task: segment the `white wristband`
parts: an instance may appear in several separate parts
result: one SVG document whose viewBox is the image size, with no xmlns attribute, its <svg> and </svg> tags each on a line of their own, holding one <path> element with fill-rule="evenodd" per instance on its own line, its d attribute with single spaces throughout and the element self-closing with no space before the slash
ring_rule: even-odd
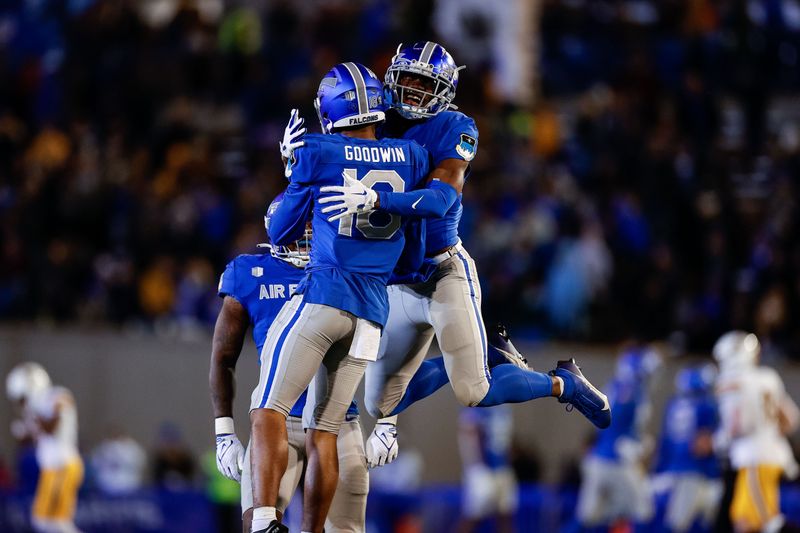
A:
<svg viewBox="0 0 800 533">
<path fill-rule="evenodd" d="M 231 434 L 235 433 L 234 426 L 234 421 L 232 417 L 220 417 L 215 419 L 215 435 L 226 434 Z"/>
</svg>

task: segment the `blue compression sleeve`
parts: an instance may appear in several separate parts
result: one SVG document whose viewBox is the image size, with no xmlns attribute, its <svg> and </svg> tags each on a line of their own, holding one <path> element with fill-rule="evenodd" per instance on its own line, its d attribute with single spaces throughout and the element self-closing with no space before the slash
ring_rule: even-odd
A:
<svg viewBox="0 0 800 533">
<path fill-rule="evenodd" d="M 484 407 L 497 405 L 505 403 L 519 403 L 538 398 L 550 396 L 552 391 L 552 380 L 547 374 L 522 369 L 512 364 L 502 364 L 490 370 L 492 378 L 488 393 L 478 405 Z"/>
<path fill-rule="evenodd" d="M 456 190 L 450 185 L 437 180 L 432 180 L 426 188 L 402 193 L 381 191 L 377 191 L 380 206 L 378 209 L 399 215 L 423 217 L 441 217 L 449 210 L 458 197 Z"/>
<path fill-rule="evenodd" d="M 401 400 L 389 416 L 393 416 L 398 414 L 417 401 L 421 400 L 431 395 L 448 382 L 448 377 L 444 365 L 443 357 L 439 357 L 423 361 L 419 368 L 412 378 L 408 385 L 405 393 Z"/>
</svg>

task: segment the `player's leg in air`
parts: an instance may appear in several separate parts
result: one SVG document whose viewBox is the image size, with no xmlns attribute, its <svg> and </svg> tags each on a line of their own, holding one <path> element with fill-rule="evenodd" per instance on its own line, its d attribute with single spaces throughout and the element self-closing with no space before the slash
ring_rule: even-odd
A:
<svg viewBox="0 0 800 533">
<path fill-rule="evenodd" d="M 506 403 L 518 403 L 548 396 L 557 397 L 561 403 L 570 403 L 598 427 L 603 428 L 610 424 L 610 411 L 606 397 L 586 380 L 573 360 L 560 361 L 554 370 L 546 374 L 521 368 L 515 365 L 501 365 L 489 369 L 486 332 L 480 312 L 481 294 L 475 264 L 466 252 L 458 245 L 444 254 L 449 256 L 441 262 L 435 275 L 436 287 L 431 298 L 430 313 L 453 390 L 462 404 L 472 406 L 491 406 Z"/>
<path fill-rule="evenodd" d="M 382 376 L 392 374 L 401 376 L 408 382 L 403 395 L 388 417 L 379 418 L 367 441 L 367 459 L 370 467 L 381 466 L 392 462 L 400 451 L 397 442 L 397 415 L 414 403 L 431 395 L 449 381 L 444 364 L 444 358 L 440 355 L 421 361 L 426 353 L 436 353 L 438 346 L 430 349 L 428 342 L 409 352 L 415 354 L 394 371 L 381 366 L 391 362 L 388 358 L 380 359 L 367 367 L 367 384 L 365 392 L 369 404 L 373 405 L 383 392 Z M 505 326 L 498 324 L 492 331 L 488 348 L 488 364 L 491 369 L 502 364 L 512 364 L 525 369 L 529 368 L 527 360 L 516 349 L 508 336 Z M 418 328 L 432 333 L 432 327 L 427 322 L 418 324 Z M 403 338 L 410 342 L 415 342 L 413 327 Z M 402 290 L 402 286 L 389 287 L 390 301 L 393 290 Z M 425 340 L 425 334 L 419 333 L 419 340 Z M 382 351 L 385 351 L 385 340 L 382 340 Z M 395 324 L 408 324 L 405 322 L 396 320 Z M 395 384 L 393 388 L 402 389 Z"/>
<path fill-rule="evenodd" d="M 461 255 L 458 263 L 452 262 L 436 273 L 456 280 L 439 280 L 432 291 L 435 296 L 430 300 L 424 297 L 427 288 L 417 292 L 418 287 L 400 286 L 390 287 L 390 314 L 385 333 L 382 337 L 380 359 L 367 368 L 365 406 L 378 420 L 367 442 L 367 458 L 371 468 L 391 462 L 398 455 L 397 432 L 397 415 L 415 402 L 427 397 L 449 381 L 457 397 L 462 404 L 486 407 L 506 403 L 518 403 L 552 395 L 563 403 L 570 403 L 596 425 L 603 428 L 610 424 L 610 411 L 606 397 L 586 380 L 573 360 L 559 362 L 556 369 L 546 374 L 529 369 L 525 359 L 516 349 L 501 325 L 493 331 L 490 345 L 486 341 L 486 334 L 480 314 L 480 288 L 474 275 L 474 264 Z M 425 360 L 434 332 L 444 357 Z M 466 280 L 472 290 L 468 293 L 460 286 Z M 480 356 L 474 357 L 475 347 L 481 347 Z M 447 276 L 448 270 L 455 270 L 455 275 Z"/>
<path fill-rule="evenodd" d="M 597 415 L 592 408 L 601 411 L 597 423 L 601 428 L 609 411 L 602 409 L 605 397 L 587 382 L 573 361 L 562 361 L 550 375 L 528 369 L 522 357 L 502 329 L 493 332 L 492 346 L 487 345 L 485 328 L 479 313 L 480 289 L 474 276 L 474 265 L 458 254 L 437 270 L 436 278 L 420 286 L 395 286 L 390 288 L 390 314 L 385 333 L 382 338 L 380 358 L 367 369 L 366 405 L 371 414 L 381 419 L 397 415 L 414 402 L 428 396 L 449 380 L 459 401 L 466 405 L 490 406 L 505 403 L 518 403 L 541 397 L 554 396 L 564 403 L 577 398 L 576 407 L 589 418 Z M 423 361 L 435 333 L 444 358 Z M 433 297 L 429 299 L 424 295 L 431 286 Z M 462 282 L 469 283 L 469 292 L 463 289 Z M 477 348 L 478 357 L 472 356 Z"/>
</svg>

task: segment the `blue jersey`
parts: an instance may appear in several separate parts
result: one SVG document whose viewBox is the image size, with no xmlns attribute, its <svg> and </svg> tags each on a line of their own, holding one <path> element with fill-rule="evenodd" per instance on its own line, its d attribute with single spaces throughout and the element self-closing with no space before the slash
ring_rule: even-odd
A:
<svg viewBox="0 0 800 533">
<path fill-rule="evenodd" d="M 268 330 L 284 304 L 295 290 L 304 275 L 303 270 L 294 266 L 267 253 L 256 255 L 240 255 L 228 264 L 220 279 L 218 293 L 222 297 L 229 296 L 237 300 L 246 309 L 253 327 L 253 338 L 256 344 L 260 360 L 260 356 Z M 301 417 L 306 399 L 306 391 L 304 391 L 290 412 L 290 416 Z M 356 405 L 352 403 L 347 415 L 357 415 L 358 411 Z"/>
<path fill-rule="evenodd" d="M 387 113 L 387 123 L 380 133 L 384 137 L 400 137 L 414 141 L 430 152 L 434 167 L 446 159 L 461 159 L 468 162 L 476 156 L 478 140 L 478 131 L 473 119 L 459 112 L 447 110 L 428 119 L 412 121 L 401 118 L 394 113 Z M 426 251 L 429 255 L 454 245 L 458 242 L 458 227 L 463 209 L 460 195 L 443 217 L 428 219 L 426 229 Z"/>
<path fill-rule="evenodd" d="M 403 192 L 423 187 L 430 168 L 428 153 L 415 143 L 401 139 L 365 140 L 334 134 L 327 135 L 309 134 L 304 137 L 305 145 L 294 152 L 295 159 L 291 167 L 291 182 L 278 209 L 272 215 L 269 230 L 271 241 L 279 245 L 292 242 L 301 235 L 309 216 L 313 214 L 312 224 L 314 233 L 311 260 L 297 292 L 303 294 L 305 302 L 328 305 L 384 326 L 388 315 L 388 300 L 386 288 L 390 276 L 406 246 L 424 247 L 424 235 L 406 235 L 410 225 L 399 216 L 378 211 L 328 222 L 329 213 L 320 212 L 325 205 L 317 202 L 320 186 L 341 185 L 345 174 L 361 181 L 369 187 L 396 192 Z M 415 256 L 422 258 L 425 252 L 421 250 Z"/>
<path fill-rule="evenodd" d="M 718 414 L 716 401 L 711 394 L 705 395 L 679 395 L 670 400 L 665 411 L 662 434 L 659 450 L 659 457 L 656 470 L 660 472 L 690 472 L 697 473 L 710 477 L 718 477 L 720 473 L 718 463 L 713 452 L 705 456 L 697 456 L 694 451 L 694 443 L 702 431 L 712 435 L 718 427 Z"/>
<path fill-rule="evenodd" d="M 511 407 L 506 404 L 490 407 L 472 407 L 464 408 L 461 413 L 461 422 L 466 425 L 473 426 L 478 433 L 480 449 L 481 462 L 490 469 L 497 469 L 508 466 L 513 430 L 513 421 Z"/>
<path fill-rule="evenodd" d="M 600 432 L 591 453 L 596 456 L 615 461 L 619 459 L 616 447 L 617 441 L 621 438 L 639 440 L 640 427 L 644 412 L 649 408 L 649 402 L 645 385 L 643 381 L 626 380 L 614 379 L 607 389 L 608 400 L 613 414 L 611 425 L 606 429 Z"/>
</svg>

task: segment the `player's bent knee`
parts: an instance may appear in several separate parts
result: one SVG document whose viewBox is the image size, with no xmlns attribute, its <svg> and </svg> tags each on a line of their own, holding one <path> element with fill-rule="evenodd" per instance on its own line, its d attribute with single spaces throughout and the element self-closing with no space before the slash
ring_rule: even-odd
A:
<svg viewBox="0 0 800 533">
<path fill-rule="evenodd" d="M 338 437 L 338 433 L 340 429 L 340 425 L 327 420 L 316 420 L 307 430 L 306 436 L 307 434 L 306 446 L 315 450 L 321 442 L 327 444 L 332 441 L 335 442 Z"/>
<path fill-rule="evenodd" d="M 280 416 L 284 419 L 288 417 L 290 410 L 281 405 L 274 405 L 272 404 L 262 408 L 252 408 L 250 411 L 250 415 L 251 423 L 254 425 L 262 424 L 267 420 L 273 417 Z"/>
<path fill-rule="evenodd" d="M 259 408 L 250 411 L 251 431 L 251 435 L 257 440 L 258 436 L 267 435 L 273 432 L 277 424 L 284 425 L 287 417 L 288 413 L 285 414 L 275 409 L 269 408 Z"/>
<path fill-rule="evenodd" d="M 279 416 L 285 419 L 289 416 L 289 412 L 284 412 L 283 408 L 269 406 L 271 407 L 265 407 L 253 409 L 250 410 L 250 422 L 255 426 L 267 423 L 267 421 L 275 417 Z"/>
<path fill-rule="evenodd" d="M 369 488 L 369 474 L 364 456 L 360 454 L 348 454 L 340 458 L 339 465 L 340 489 L 346 490 L 348 494 L 355 495 L 367 495 Z"/>
<path fill-rule="evenodd" d="M 488 383 L 479 385 L 473 384 L 468 384 L 463 382 L 453 383 L 453 388 L 456 398 L 462 405 L 470 407 L 476 406 L 485 398 L 488 391 Z"/>
</svg>

